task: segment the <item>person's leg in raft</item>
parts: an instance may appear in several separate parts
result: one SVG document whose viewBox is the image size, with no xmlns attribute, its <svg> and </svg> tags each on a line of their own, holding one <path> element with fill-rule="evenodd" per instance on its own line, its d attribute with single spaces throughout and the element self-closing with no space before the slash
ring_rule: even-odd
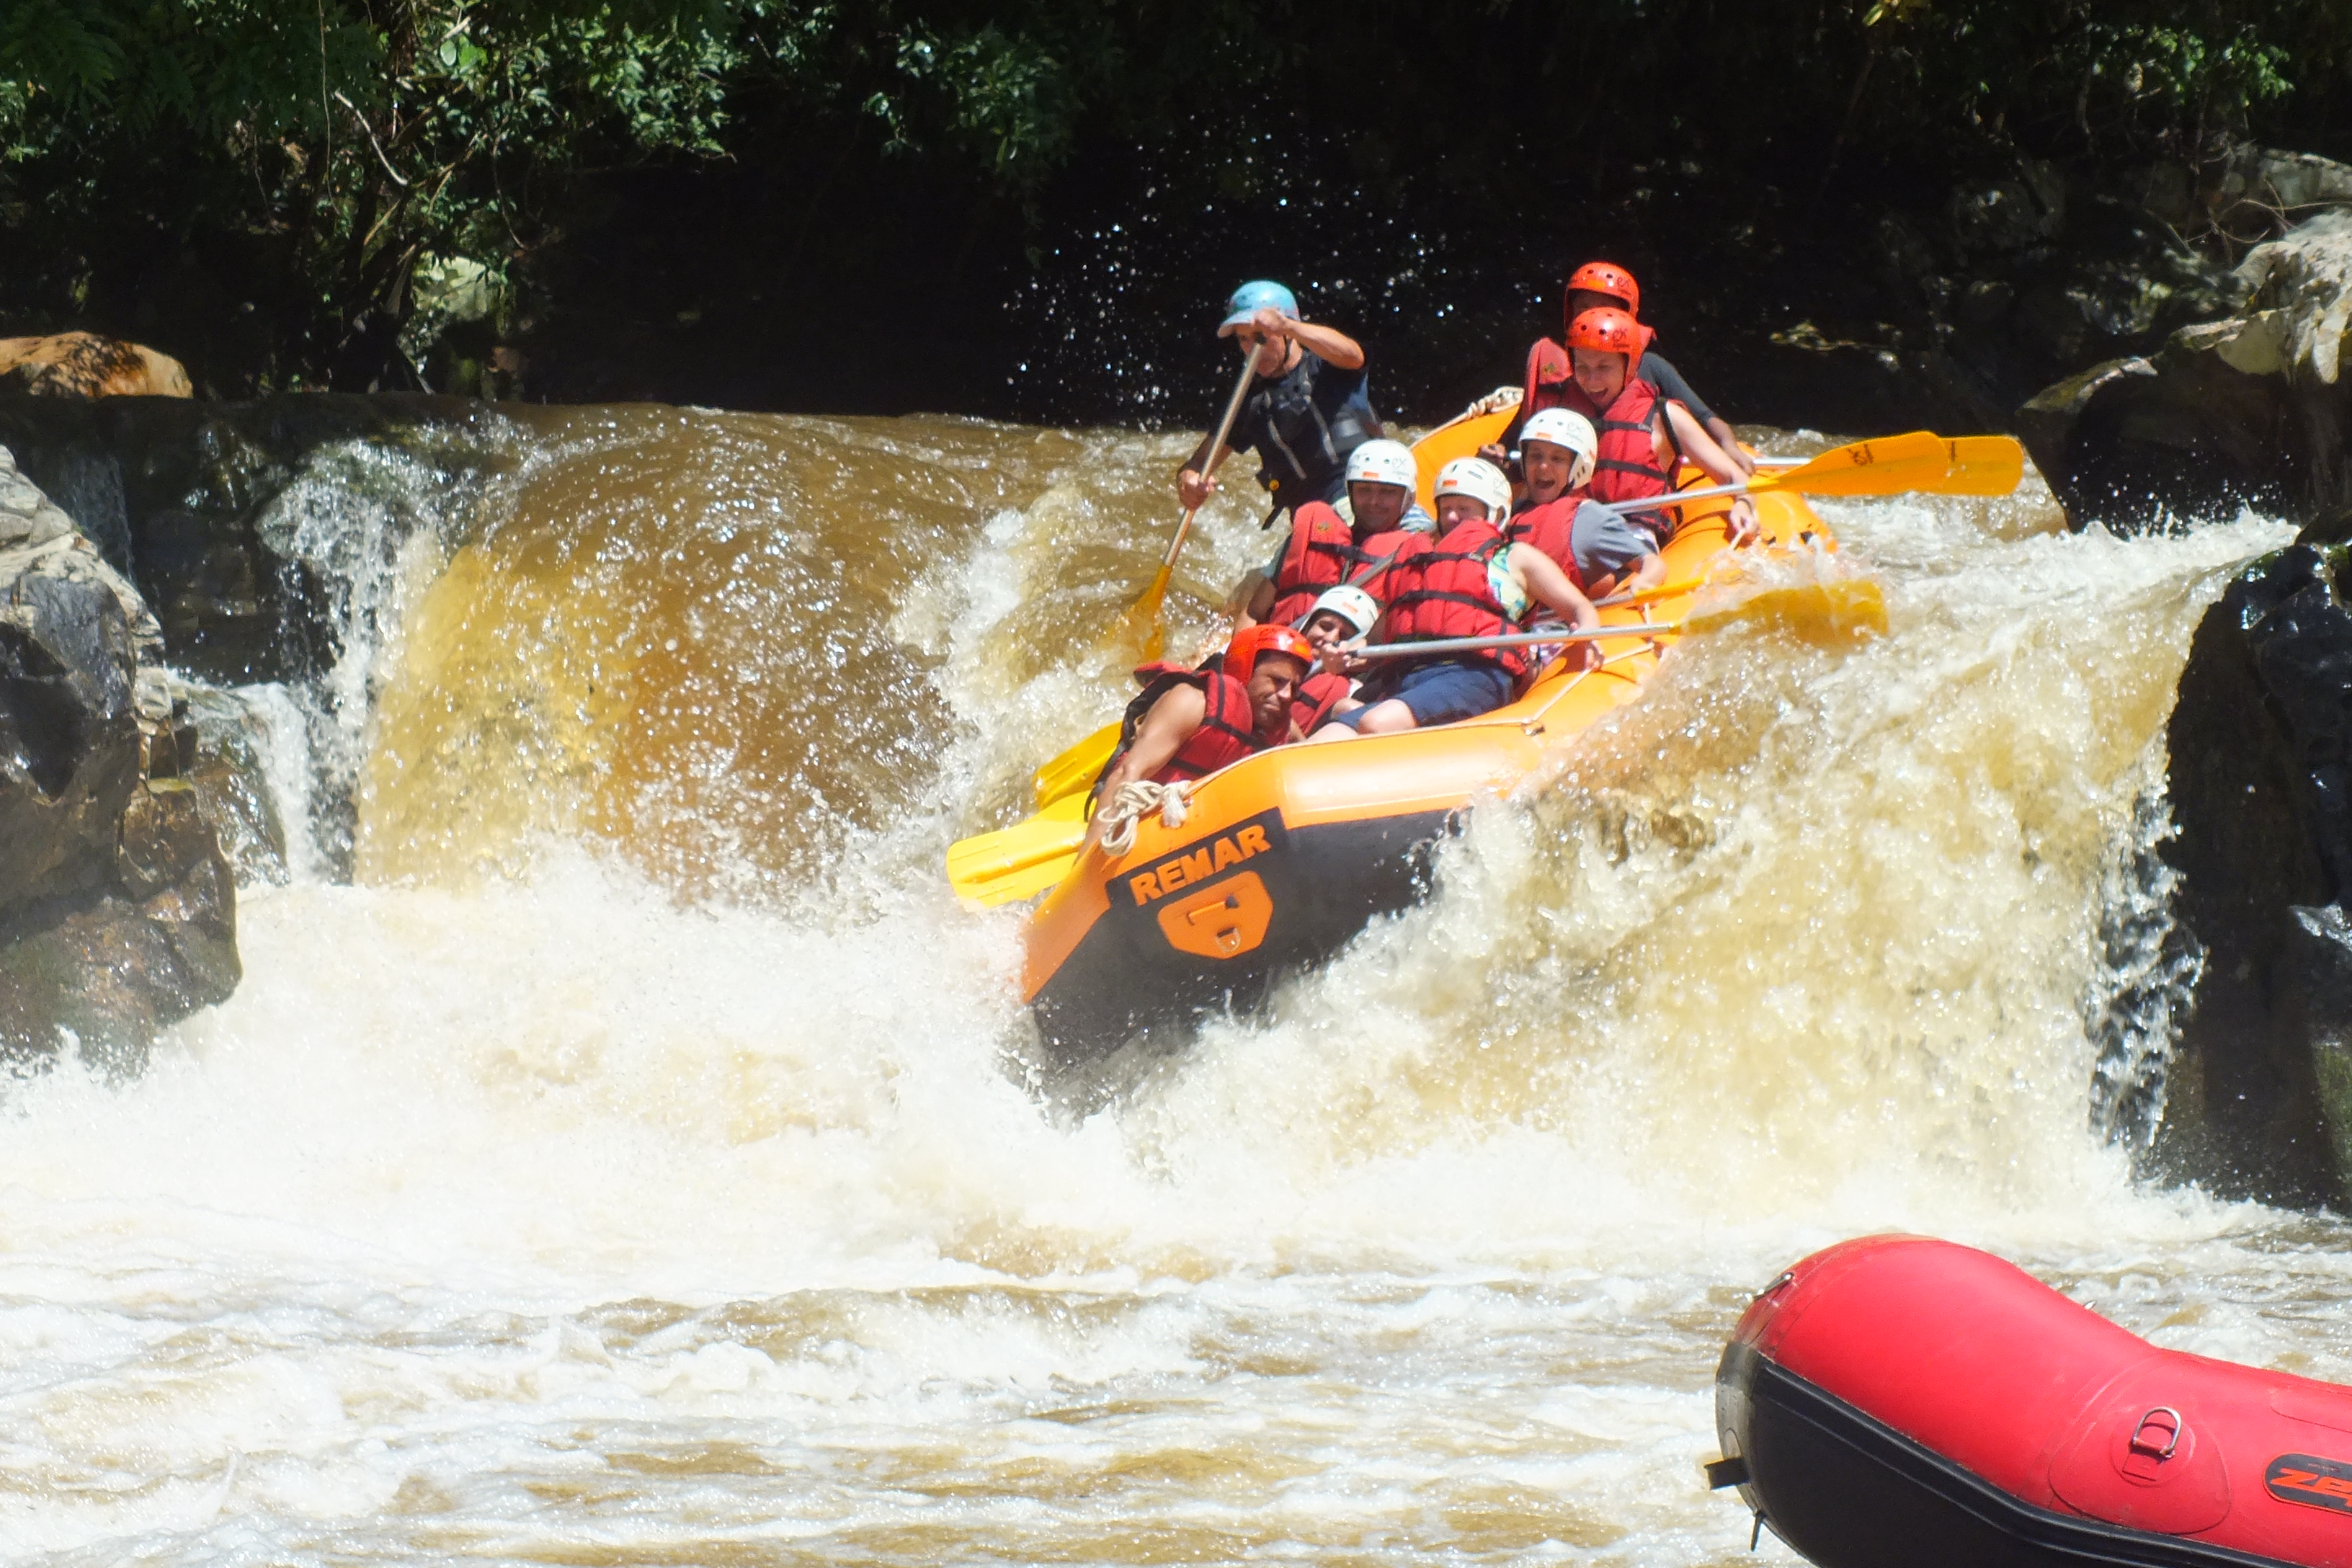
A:
<svg viewBox="0 0 2352 1568">
<path fill-rule="evenodd" d="M 1571 548 L 1579 572 L 1595 600 L 1621 592 L 1638 592 L 1664 582 L 1666 570 L 1655 542 L 1647 531 L 1601 505 L 1588 503 L 1579 509 L 1571 526 Z"/>
<path fill-rule="evenodd" d="M 1475 717 L 1503 706 L 1510 700 L 1513 684 L 1510 675 L 1490 661 L 1429 664 L 1404 675 L 1390 696 L 1334 719 L 1316 733 L 1318 741 L 1341 727 L 1359 734 L 1391 733 Z"/>
</svg>

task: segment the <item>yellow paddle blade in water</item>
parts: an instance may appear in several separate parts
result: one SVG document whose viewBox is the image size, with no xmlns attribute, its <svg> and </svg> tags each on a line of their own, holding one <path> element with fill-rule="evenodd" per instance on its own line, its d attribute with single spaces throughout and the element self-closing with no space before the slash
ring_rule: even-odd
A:
<svg viewBox="0 0 2352 1568">
<path fill-rule="evenodd" d="M 1033 776 L 1034 800 L 1040 808 L 1091 785 L 1115 752 L 1122 724 L 1114 721 L 1039 768 Z"/>
<path fill-rule="evenodd" d="M 992 907 L 1034 894 L 1057 884 L 1067 872 L 1085 834 L 1085 794 L 1073 792 L 1013 826 L 967 838 L 950 846 L 946 860 L 950 883 L 961 900 L 978 907 Z"/>
<path fill-rule="evenodd" d="M 1163 563 L 1145 592 L 1114 626 L 1111 641 L 1139 652 L 1143 662 L 1160 658 L 1164 647 L 1164 634 L 1160 622 L 1161 611 L 1172 577 L 1172 566 Z"/>
<path fill-rule="evenodd" d="M 1815 647 L 1848 646 L 1870 637 L 1886 635 L 1888 625 L 1883 592 L 1876 582 L 1867 579 L 1853 579 L 1767 590 L 1721 608 L 1686 617 L 1682 624 L 1685 633 L 1704 633 L 1739 624 L 1767 623 L 1794 634 L 1800 640 Z"/>
</svg>

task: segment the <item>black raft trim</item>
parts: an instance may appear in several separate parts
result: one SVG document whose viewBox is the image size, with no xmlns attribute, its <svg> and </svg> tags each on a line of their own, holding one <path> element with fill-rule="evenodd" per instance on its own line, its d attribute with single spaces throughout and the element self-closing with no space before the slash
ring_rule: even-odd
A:
<svg viewBox="0 0 2352 1568">
<path fill-rule="evenodd" d="M 2021 1568 L 2297 1568 L 2291 1563 L 2158 1532 L 2137 1530 L 2029 1504 L 1755 1352 L 1737 1340 L 1727 1346 L 1717 1381 L 1744 1391 L 1746 1409 L 1738 1437 L 1749 1468 L 1759 1474 L 1741 1490 L 1775 1532 L 1824 1568 L 1945 1563 L 1958 1548 L 1975 1563 Z M 1806 1428 L 1817 1458 L 1832 1460 L 1828 1466 L 1790 1463 L 1798 1456 L 1756 1452 L 1754 1441 L 1758 1426 Z M 1889 1539 L 1864 1518 L 1902 1519 L 1900 1539 Z M 1857 1488 L 1870 1489 L 1874 1506 L 1855 1508 Z"/>
</svg>

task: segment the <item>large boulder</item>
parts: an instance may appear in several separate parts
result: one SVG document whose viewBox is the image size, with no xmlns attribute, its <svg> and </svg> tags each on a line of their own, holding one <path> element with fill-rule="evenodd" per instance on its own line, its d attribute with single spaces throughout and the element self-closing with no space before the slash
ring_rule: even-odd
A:
<svg viewBox="0 0 2352 1568">
<path fill-rule="evenodd" d="M 2342 381 L 2342 343 L 2352 317 L 2352 206 L 2326 206 L 2283 237 L 2252 250 L 2233 274 L 2235 314 L 2180 328 L 2156 353 L 2112 360 L 2048 388 L 2019 410 L 2018 431 L 2078 527 L 2095 521 L 2121 531 L 2182 526 L 2200 518 L 2231 517 L 2246 505 L 2312 525 L 2338 539 L 2352 528 L 2352 390 Z M 2294 172 L 2311 195 L 2338 190 L 2352 201 L 2352 168 L 2303 158 Z"/>
<path fill-rule="evenodd" d="M 2352 937 L 2343 908 L 2352 887 L 2352 613 L 2342 591 L 2347 563 L 2341 547 L 2300 544 L 2261 561 L 2234 581 L 2199 626 L 2169 727 L 2169 788 L 2178 834 L 2164 855 L 2179 874 L 2174 914 L 2206 956 L 2168 1074 L 2168 1109 L 2155 1151 L 2163 1169 L 2232 1194 L 2286 1202 L 2325 1201 L 2352 1191 L 2352 1165 L 2336 1158 L 2336 1142 L 2352 1137 Z"/>
<path fill-rule="evenodd" d="M 183 700 L 161 663 L 162 632 L 138 593 L 0 449 L 0 1056 L 41 1058 L 70 1046 L 107 1072 L 136 1071 L 157 1028 L 229 994 L 240 977 L 235 942 L 235 886 L 214 834 L 180 773 L 190 754 Z"/>
</svg>

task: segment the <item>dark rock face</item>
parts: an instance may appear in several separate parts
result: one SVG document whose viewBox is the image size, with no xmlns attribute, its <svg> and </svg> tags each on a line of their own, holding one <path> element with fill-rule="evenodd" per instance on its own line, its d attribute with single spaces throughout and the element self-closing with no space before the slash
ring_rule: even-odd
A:
<svg viewBox="0 0 2352 1568">
<path fill-rule="evenodd" d="M 265 525 L 270 504 L 302 476 L 307 459 L 325 447 L 364 440 L 392 450 L 430 445 L 436 463 L 498 460 L 472 434 L 503 425 L 503 416 L 482 404 L 436 396 L 313 395 L 226 405 L 146 396 L 91 400 L 0 396 L 0 443 L 152 606 L 176 666 L 201 679 L 226 684 L 297 678 L 332 661 L 335 584 L 288 539 L 270 537 Z"/>
<path fill-rule="evenodd" d="M 136 1071 L 157 1028 L 229 995 L 240 976 L 235 941 L 235 883 L 193 789 L 178 777 L 183 751 L 173 689 L 160 666 L 161 634 L 134 591 L 0 451 L 0 1057 L 50 1056 L 70 1042 L 89 1062 L 114 1074 Z"/>
<path fill-rule="evenodd" d="M 2171 1071 L 2167 1120 L 2155 1146 L 2155 1162 L 2167 1174 L 2205 1182 L 2226 1193 L 2288 1203 L 2338 1201 L 2352 1194 L 2352 930 L 2342 906 L 2352 887 L 2352 613 L 2344 595 L 2345 551 L 2300 543 L 2249 568 L 2209 612 L 2196 637 L 2169 731 L 2171 800 L 2179 832 L 2166 857 L 2183 876 L 2175 913 L 2209 953 Z"/>
</svg>

